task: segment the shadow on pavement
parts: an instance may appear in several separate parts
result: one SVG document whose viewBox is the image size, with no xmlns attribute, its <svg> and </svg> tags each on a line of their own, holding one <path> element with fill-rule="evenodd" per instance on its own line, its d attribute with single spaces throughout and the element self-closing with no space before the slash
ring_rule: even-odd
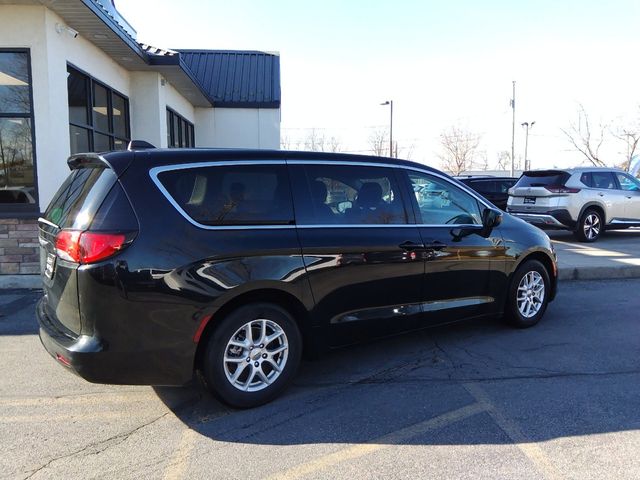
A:
<svg viewBox="0 0 640 480">
<path fill-rule="evenodd" d="M 640 399 L 640 360 L 639 327 L 632 312 L 637 310 L 638 303 L 625 298 L 620 282 L 574 282 L 551 306 L 545 318 L 537 327 L 526 330 L 511 329 L 496 319 L 481 320 L 428 330 L 335 351 L 320 361 L 303 363 L 292 388 L 272 403 L 250 410 L 232 410 L 219 403 L 197 385 L 182 389 L 156 388 L 157 394 L 187 426 L 202 435 L 218 441 L 248 444 L 286 445 L 326 443 L 383 443 L 391 441 L 389 434 L 422 425 L 430 419 L 476 405 L 480 410 L 472 415 L 453 419 L 435 430 L 418 430 L 401 442 L 408 444 L 495 444 L 512 443 L 513 439 L 499 424 L 496 416 L 512 419 L 532 441 L 638 429 L 640 422 L 637 406 Z M 596 295 L 602 295 L 608 302 L 592 302 Z M 618 315 L 612 316 L 611 305 L 616 305 Z"/>
<path fill-rule="evenodd" d="M 38 326 L 35 314 L 35 308 L 37 303 L 42 296 L 42 290 L 9 289 L 0 290 L 0 335 L 29 335 L 38 333 Z"/>
</svg>

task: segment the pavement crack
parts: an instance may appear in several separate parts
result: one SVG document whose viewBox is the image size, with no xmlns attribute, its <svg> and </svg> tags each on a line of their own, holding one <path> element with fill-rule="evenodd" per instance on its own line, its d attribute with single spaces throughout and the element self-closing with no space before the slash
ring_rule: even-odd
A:
<svg viewBox="0 0 640 480">
<path fill-rule="evenodd" d="M 114 435 L 106 439 L 91 443 L 77 450 L 51 459 L 41 466 L 31 471 L 22 473 L 28 473 L 24 480 L 31 478 L 41 471 L 46 469 L 52 464 L 58 461 L 74 457 L 80 455 L 88 451 L 84 456 L 93 455 L 97 455 L 112 447 L 119 445 L 125 441 L 138 431 L 151 425 L 173 412 L 165 412 L 165 413 L 128 431 Z M 94 452 L 89 450 L 96 449 Z"/>
</svg>

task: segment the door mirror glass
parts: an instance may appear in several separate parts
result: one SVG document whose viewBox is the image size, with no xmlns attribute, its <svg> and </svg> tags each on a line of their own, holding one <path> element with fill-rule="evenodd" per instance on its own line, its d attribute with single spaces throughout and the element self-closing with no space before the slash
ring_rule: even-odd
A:
<svg viewBox="0 0 640 480">
<path fill-rule="evenodd" d="M 499 210 L 490 208 L 486 208 L 483 212 L 482 219 L 483 230 L 490 232 L 494 228 L 498 226 L 502 221 L 502 214 Z"/>
</svg>

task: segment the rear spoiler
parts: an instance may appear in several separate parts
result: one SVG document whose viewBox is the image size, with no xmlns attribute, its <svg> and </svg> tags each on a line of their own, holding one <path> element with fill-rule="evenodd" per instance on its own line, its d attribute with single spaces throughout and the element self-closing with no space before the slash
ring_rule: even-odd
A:
<svg viewBox="0 0 640 480">
<path fill-rule="evenodd" d="M 70 170 L 74 170 L 84 168 L 94 168 L 99 167 L 112 169 L 118 177 L 125 171 L 132 162 L 134 157 L 134 152 L 123 152 L 115 155 L 109 153 L 108 157 L 95 153 L 81 153 L 70 156 L 67 161 Z"/>
<path fill-rule="evenodd" d="M 100 166 L 108 168 L 113 168 L 102 156 L 94 153 L 81 153 L 70 156 L 67 161 L 68 167 L 72 170 L 83 168 L 99 167 Z"/>
</svg>

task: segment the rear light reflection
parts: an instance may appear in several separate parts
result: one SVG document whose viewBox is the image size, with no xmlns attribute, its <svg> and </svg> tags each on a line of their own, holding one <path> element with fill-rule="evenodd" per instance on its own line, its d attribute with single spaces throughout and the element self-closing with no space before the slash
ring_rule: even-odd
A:
<svg viewBox="0 0 640 480">
<path fill-rule="evenodd" d="M 56 358 L 58 361 L 66 366 L 70 367 L 71 365 L 71 363 L 69 359 L 58 353 L 56 353 Z"/>
<path fill-rule="evenodd" d="M 125 245 L 127 235 L 120 233 L 82 232 L 74 230 L 63 230 L 56 236 L 56 253 L 62 259 L 77 263 L 86 264 L 100 261 L 109 257 L 121 250 Z"/>
<path fill-rule="evenodd" d="M 577 188 L 571 188 L 563 186 L 549 185 L 544 188 L 553 193 L 577 193 L 581 191 L 581 189 Z"/>
</svg>

